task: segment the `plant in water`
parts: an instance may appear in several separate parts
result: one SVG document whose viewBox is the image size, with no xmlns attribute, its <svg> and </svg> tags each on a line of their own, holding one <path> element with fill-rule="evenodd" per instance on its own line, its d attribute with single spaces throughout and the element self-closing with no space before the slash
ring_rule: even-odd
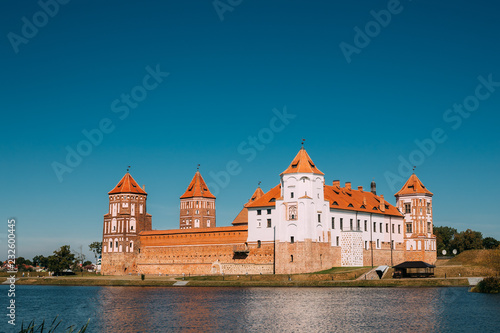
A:
<svg viewBox="0 0 500 333">
<path fill-rule="evenodd" d="M 33 333 L 38 332 L 43 333 L 45 332 L 50 333 L 54 333 L 59 326 L 62 322 L 62 320 L 57 321 L 58 316 L 56 316 L 50 325 L 51 326 L 46 326 L 45 319 L 38 325 L 35 324 L 35 320 L 31 321 L 25 329 L 24 327 L 24 323 L 21 324 L 21 329 L 18 333 Z M 65 333 L 84 333 L 88 327 L 90 319 L 89 319 L 86 324 L 82 326 L 77 332 L 74 325 L 67 327 Z"/>
</svg>

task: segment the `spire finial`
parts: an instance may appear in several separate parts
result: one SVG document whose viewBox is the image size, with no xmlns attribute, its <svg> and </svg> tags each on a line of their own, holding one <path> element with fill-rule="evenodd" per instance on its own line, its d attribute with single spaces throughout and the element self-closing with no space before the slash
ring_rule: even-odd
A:
<svg viewBox="0 0 500 333">
<path fill-rule="evenodd" d="M 200 165 L 199 163 L 197 166 L 197 171 L 199 171 Z"/>
<path fill-rule="evenodd" d="M 301 144 L 301 149 L 303 149 L 305 140 L 303 137 Z"/>
<path fill-rule="evenodd" d="M 129 171 L 131 167 L 132 166 L 128 166 L 127 171 L 128 173 Z"/>
<path fill-rule="evenodd" d="M 258 187 L 260 187 L 261 183 L 261 181 L 258 182 Z"/>
<path fill-rule="evenodd" d="M 413 174 L 416 168 L 416 166 L 413 166 Z"/>
</svg>

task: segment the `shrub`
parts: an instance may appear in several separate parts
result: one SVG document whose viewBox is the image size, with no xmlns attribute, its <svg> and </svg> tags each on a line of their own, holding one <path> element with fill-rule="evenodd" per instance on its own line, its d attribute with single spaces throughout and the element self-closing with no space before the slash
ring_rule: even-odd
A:
<svg viewBox="0 0 500 333">
<path fill-rule="evenodd" d="M 145 279 L 145 275 L 143 274 L 141 274 L 141 280 L 144 280 Z"/>
<path fill-rule="evenodd" d="M 495 294 L 500 292 L 500 278 L 496 277 L 487 277 L 478 283 L 472 290 L 473 292 L 488 293 L 495 293 Z"/>
</svg>

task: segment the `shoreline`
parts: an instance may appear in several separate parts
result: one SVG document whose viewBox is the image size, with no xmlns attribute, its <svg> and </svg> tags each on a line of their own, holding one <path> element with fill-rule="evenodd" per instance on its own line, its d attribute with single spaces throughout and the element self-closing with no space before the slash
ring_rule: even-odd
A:
<svg viewBox="0 0 500 333">
<path fill-rule="evenodd" d="M 117 276 L 103 278 L 101 277 L 92 278 L 88 277 L 65 277 L 43 278 L 21 278 L 16 281 L 16 285 L 38 285 L 42 286 L 46 285 L 57 286 L 97 286 L 166 287 L 354 287 L 361 288 L 368 287 L 391 288 L 401 288 L 405 287 L 414 288 L 439 287 L 471 287 L 467 277 L 445 279 L 441 278 L 401 279 L 361 280 L 293 280 L 289 281 L 277 280 L 252 280 L 247 277 L 239 279 L 231 279 L 223 280 L 218 277 L 213 277 L 219 279 L 197 279 L 197 277 L 186 278 L 182 281 L 182 277 L 146 278 L 144 281 L 139 278 L 125 278 Z M 173 286 L 177 282 L 183 282 L 188 284 Z"/>
</svg>

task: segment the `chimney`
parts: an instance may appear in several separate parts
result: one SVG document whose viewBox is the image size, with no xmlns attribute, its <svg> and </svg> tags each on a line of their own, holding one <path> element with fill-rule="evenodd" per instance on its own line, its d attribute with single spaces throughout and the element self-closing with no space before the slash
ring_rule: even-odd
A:
<svg viewBox="0 0 500 333">
<path fill-rule="evenodd" d="M 380 205 L 379 207 L 382 212 L 386 211 L 385 210 L 385 204 L 384 195 L 380 195 Z"/>
<path fill-rule="evenodd" d="M 340 181 L 338 180 L 334 180 L 333 182 L 333 186 L 341 187 L 340 186 Z"/>
<path fill-rule="evenodd" d="M 376 185 L 375 181 L 372 181 L 371 184 L 371 191 L 375 196 L 376 194 Z"/>
<path fill-rule="evenodd" d="M 351 188 L 351 182 L 346 182 L 345 185 L 345 186 L 349 191 Z"/>
<path fill-rule="evenodd" d="M 358 186 L 358 191 L 363 191 L 363 186 Z"/>
<path fill-rule="evenodd" d="M 367 201 L 366 203 L 366 198 L 367 197 L 363 196 L 363 205 L 365 205 L 366 207 Z"/>
<path fill-rule="evenodd" d="M 142 188 L 145 192 L 145 185 L 143 185 Z"/>
</svg>

